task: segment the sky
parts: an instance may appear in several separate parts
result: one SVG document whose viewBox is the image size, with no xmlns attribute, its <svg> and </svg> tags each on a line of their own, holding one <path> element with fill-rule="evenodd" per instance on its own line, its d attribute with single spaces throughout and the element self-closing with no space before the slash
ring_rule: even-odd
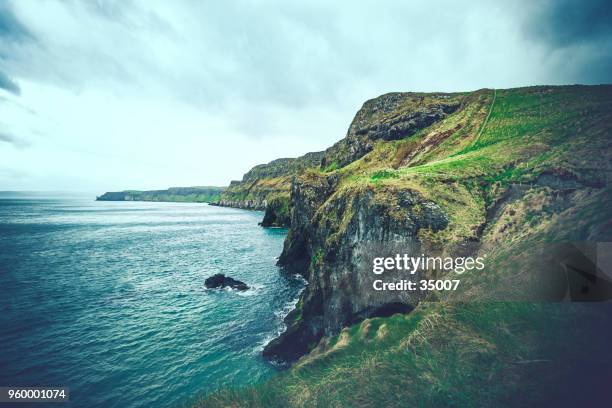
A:
<svg viewBox="0 0 612 408">
<path fill-rule="evenodd" d="M 0 190 L 86 191 L 96 193 L 129 189 L 160 189 L 172 186 L 224 185 L 240 177 L 253 166 L 281 157 L 295 157 L 310 151 L 323 150 L 343 137 L 355 113 L 366 100 L 393 91 L 468 91 L 483 88 L 505 88 L 541 84 L 612 83 L 612 3 L 603 0 L 481 1 L 190 1 L 172 0 L 70 1 L 0 0 Z"/>
</svg>

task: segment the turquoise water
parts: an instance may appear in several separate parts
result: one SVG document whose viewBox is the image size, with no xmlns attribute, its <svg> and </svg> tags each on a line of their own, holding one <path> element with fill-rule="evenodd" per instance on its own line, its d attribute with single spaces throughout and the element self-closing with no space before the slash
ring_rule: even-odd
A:
<svg viewBox="0 0 612 408">
<path fill-rule="evenodd" d="M 0 386 L 69 386 L 71 395 L 70 407 L 129 407 L 174 406 L 189 403 L 196 395 L 226 385 L 258 382 L 275 372 L 260 356 L 263 345 L 280 331 L 283 318 L 304 285 L 299 279 L 283 276 L 275 265 L 275 257 L 280 254 L 286 230 L 257 227 L 263 213 L 215 207 L 204 204 L 169 203 L 97 202 L 87 199 L 0 199 Z M 205 290 L 205 277 L 220 272 L 246 282 L 252 289 L 245 292 Z"/>
</svg>

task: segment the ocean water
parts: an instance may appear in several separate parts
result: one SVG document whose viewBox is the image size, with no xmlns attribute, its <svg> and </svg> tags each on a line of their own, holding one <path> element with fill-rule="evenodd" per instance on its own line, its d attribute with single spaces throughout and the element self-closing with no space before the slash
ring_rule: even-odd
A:
<svg viewBox="0 0 612 408">
<path fill-rule="evenodd" d="M 69 386 L 71 403 L 56 405 L 66 407 L 119 407 L 182 406 L 203 393 L 225 385 L 240 385 L 262 381 L 276 370 L 260 357 L 263 345 L 282 330 L 282 318 L 291 308 L 304 284 L 297 278 L 284 276 L 275 265 L 286 233 L 283 229 L 264 229 L 258 226 L 263 213 L 186 203 L 98 202 L 90 198 L 50 198 L 0 199 L 0 386 Z M 245 292 L 204 289 L 204 278 L 220 272 L 243 281 L 253 288 Z"/>
</svg>

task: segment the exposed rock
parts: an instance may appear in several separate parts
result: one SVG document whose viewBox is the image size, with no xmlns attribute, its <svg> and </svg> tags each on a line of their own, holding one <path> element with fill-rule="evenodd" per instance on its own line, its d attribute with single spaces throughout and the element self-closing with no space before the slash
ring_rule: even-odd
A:
<svg viewBox="0 0 612 408">
<path fill-rule="evenodd" d="M 319 166 L 323 152 L 312 152 L 297 158 L 281 158 L 266 164 L 257 165 L 247 172 L 240 181 L 234 180 L 213 205 L 265 211 L 269 203 L 276 202 L 277 208 L 280 200 L 288 201 L 292 177 L 308 168 Z M 273 223 L 276 227 L 279 222 Z"/>
<path fill-rule="evenodd" d="M 541 243 L 554 239 L 604 241 L 610 236 L 609 193 L 603 188 L 609 186 L 610 158 L 593 153 L 609 152 L 609 123 L 590 116 L 590 130 L 585 133 L 583 123 L 564 122 L 563 126 L 533 134 L 521 135 L 525 121 L 541 117 L 543 106 L 539 87 L 498 92 L 499 109 L 489 123 L 494 131 L 483 133 L 496 99 L 493 90 L 481 90 L 469 94 L 387 94 L 366 103 L 356 116 L 345 138 L 327 150 L 321 164 L 322 171 L 306 171 L 293 178 L 289 197 L 290 227 L 279 262 L 288 272 L 301 274 L 308 282 L 295 310 L 285 318 L 286 332 L 265 347 L 263 355 L 272 360 L 291 363 L 315 348 L 322 338 L 336 335 L 344 328 L 370 317 L 409 312 L 423 300 L 424 293 L 419 291 L 374 291 L 371 284 L 379 276 L 372 273 L 373 257 L 385 257 L 397 254 L 457 257 L 483 255 L 495 260 L 485 274 L 463 274 L 461 291 L 430 294 L 444 300 L 481 298 L 502 299 L 542 299 L 542 288 L 557 288 L 560 275 L 555 271 L 548 272 L 542 263 L 557 264 L 540 255 Z M 575 93 L 591 89 L 564 87 L 554 91 L 572 105 L 573 112 L 583 112 L 583 103 Z M 588 94 L 592 103 L 604 110 L 609 106 L 609 88 L 601 88 L 601 94 Z M 523 274 L 508 273 L 495 280 L 489 278 L 500 270 L 515 271 L 517 262 L 523 262 Z M 437 278 L 431 270 L 417 273 L 411 280 Z M 558 143 L 564 135 L 573 135 L 571 149 Z M 402 276 L 393 272 L 385 272 L 385 281 L 396 281 Z M 520 107 L 521 115 L 518 119 L 509 106 Z M 542 106 L 527 114 L 526 106 Z M 518 261 L 513 255 L 518 249 L 523 254 Z M 532 105 L 522 104 L 516 101 L 538 101 Z M 532 238 L 534 244 L 518 246 Z M 333 171 L 357 160 L 353 165 Z M 578 145 L 582 154 L 574 154 Z"/>
<path fill-rule="evenodd" d="M 272 178 L 297 174 L 303 170 L 310 167 L 318 166 L 323 156 L 324 152 L 311 152 L 297 158 L 282 158 L 274 160 L 266 164 L 261 164 L 254 167 L 243 176 L 242 183 L 264 178 Z"/>
<path fill-rule="evenodd" d="M 329 199 L 330 185 L 328 179 L 299 179 L 294 183 L 292 193 L 292 228 L 286 240 L 283 253 L 279 259 L 280 264 L 306 277 L 309 283 L 301 297 L 301 319 L 295 319 L 290 314 L 286 320 L 288 329 L 277 339 L 269 343 L 264 350 L 264 355 L 273 360 L 293 361 L 316 345 L 321 337 L 338 333 L 343 327 L 353 324 L 365 318 L 409 311 L 419 302 L 421 293 L 401 291 L 373 291 L 372 284 L 377 276 L 371 273 L 372 257 L 377 256 L 392 256 L 398 253 L 409 253 L 420 254 L 419 230 L 425 228 L 432 231 L 438 231 L 448 226 L 448 218 L 436 204 L 425 199 L 413 191 L 372 190 L 368 189 L 334 193 Z"/>
<path fill-rule="evenodd" d="M 263 220 L 259 225 L 266 227 L 288 227 L 290 224 L 290 215 L 288 207 L 288 198 L 284 197 L 278 197 L 270 200 L 267 204 Z"/>
<path fill-rule="evenodd" d="M 348 130 L 346 137 L 325 151 L 321 164 L 321 168 L 340 168 L 360 158 L 373 149 L 376 140 L 395 140 L 408 137 L 438 121 L 455 111 L 461 106 L 462 97 L 455 94 L 423 94 L 406 92 L 408 93 L 389 93 L 366 102 L 356 115 Z"/>
<path fill-rule="evenodd" d="M 460 361 L 477 374 L 484 359 L 515 369 L 515 386 L 522 389 L 532 383 L 533 375 L 508 359 L 503 346 L 511 336 L 534 353 L 518 362 L 540 361 L 538 354 L 560 336 L 573 343 L 553 352 L 555 364 L 549 370 L 556 382 L 560 366 L 570 372 L 578 355 L 567 358 L 567 349 L 583 349 L 583 331 L 573 327 L 587 307 L 569 304 L 547 309 L 535 304 L 546 301 L 610 299 L 612 285 L 597 283 L 600 275 L 583 266 L 597 266 L 596 257 L 600 244 L 612 240 L 610 117 L 612 102 L 612 86 L 574 87 L 534 87 L 505 90 L 485 90 L 446 96 L 453 113 L 439 120 L 433 105 L 444 102 L 444 94 L 424 95 L 419 107 L 418 94 L 403 107 L 403 94 L 391 94 L 368 103 L 362 118 L 356 117 L 348 137 L 326 152 L 322 171 L 307 171 L 295 176 L 290 188 L 289 206 L 291 225 L 278 263 L 289 271 L 303 275 L 309 281 L 294 310 L 285 319 L 287 330 L 264 348 L 263 356 L 285 365 L 304 357 L 275 387 L 281 404 L 297 385 L 306 390 L 299 403 L 314 405 L 322 399 L 317 390 L 349 390 L 342 396 L 356 406 L 368 395 L 375 395 L 378 384 L 359 383 L 366 365 L 372 378 L 385 379 L 389 372 L 389 356 L 411 353 L 424 361 L 433 359 L 444 368 L 457 339 L 478 352 L 459 356 Z M 462 274 L 457 290 L 435 290 L 426 295 L 417 291 L 372 291 L 372 257 L 387 257 L 395 254 L 486 258 L 483 270 Z M 409 366 L 404 371 L 423 391 L 448 378 L 447 369 L 423 376 L 423 367 Z M 454 272 L 424 270 L 409 280 L 455 277 Z M 547 331 L 563 319 L 563 316 L 571 317 L 556 336 Z M 486 375 L 472 383 L 476 392 L 490 380 Z M 387 282 L 403 277 L 393 271 L 384 271 Z M 315 373 L 305 389 L 300 373 Z M 411 316 L 369 320 L 398 313 L 415 313 Z M 346 375 L 336 376 L 339 361 Z M 541 387 L 536 387 L 537 401 L 542 401 Z M 528 307 L 517 307 L 518 301 L 529 301 Z M 354 163 L 338 171 L 333 170 L 356 159 Z M 354 391 L 356 381 L 365 392 Z M 499 401 L 506 401 L 507 393 L 501 392 Z M 396 116 L 403 125 L 393 128 Z M 410 392 L 394 403 L 401 405 Z M 500 333 L 499 326 L 513 328 Z M 348 327 L 365 319 L 359 327 Z M 421 112 L 413 119 L 410 112 Z M 493 400 L 487 394 L 485 404 Z"/>
<path fill-rule="evenodd" d="M 287 331 L 264 348 L 264 355 L 272 360 L 293 361 L 314 347 L 323 336 L 335 334 L 342 328 L 365 318 L 409 311 L 419 300 L 418 295 L 411 292 L 377 292 L 372 290 L 372 282 L 377 276 L 371 273 L 372 256 L 420 251 L 418 233 L 421 228 L 436 232 L 447 227 L 449 220 L 437 204 L 423 198 L 417 191 L 384 189 L 375 191 L 370 188 L 338 189 L 340 175 L 306 172 L 293 179 L 290 198 L 291 226 L 278 264 L 291 272 L 303 275 L 309 283 L 300 300 L 300 314 L 289 314 L 286 319 Z M 326 151 L 321 167 L 341 167 L 361 157 L 371 150 L 377 140 L 393 140 L 409 136 L 443 118 L 459 108 L 463 97 L 457 95 L 437 94 L 391 93 L 366 102 L 354 119 L 345 138 Z"/>
<path fill-rule="evenodd" d="M 257 165 L 247 172 L 240 181 L 232 181 L 230 185 L 213 205 L 254 210 L 267 211 L 260 226 L 268 227 L 288 227 L 290 218 L 288 211 L 288 204 L 292 178 L 306 169 L 319 166 L 324 152 L 312 152 L 297 158 L 284 158 L 275 160 L 267 164 Z"/>
<path fill-rule="evenodd" d="M 205 286 L 210 289 L 217 288 L 221 288 L 230 287 L 230 288 L 242 291 L 250 289 L 248 288 L 250 287 L 243 282 L 232 278 L 231 277 L 227 277 L 223 274 L 215 274 L 205 280 Z"/>
<path fill-rule="evenodd" d="M 316 211 L 332 193 L 338 182 L 338 177 L 334 175 L 325 176 L 318 174 L 309 173 L 295 179 L 291 187 L 290 212 L 291 216 L 290 229 L 284 243 L 284 247 L 277 264 L 296 273 L 300 273 L 307 279 L 309 256 L 309 237 L 311 226 L 310 222 Z"/>
</svg>

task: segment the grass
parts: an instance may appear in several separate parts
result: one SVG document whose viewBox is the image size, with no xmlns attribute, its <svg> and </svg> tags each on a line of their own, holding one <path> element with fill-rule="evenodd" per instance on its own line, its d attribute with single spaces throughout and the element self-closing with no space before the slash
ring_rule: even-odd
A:
<svg viewBox="0 0 612 408">
<path fill-rule="evenodd" d="M 392 170 L 378 170 L 373 173 L 370 178 L 374 182 L 376 182 L 382 180 L 393 178 L 399 178 L 399 177 L 398 173 Z"/>
<path fill-rule="evenodd" d="M 220 199 L 235 202 L 257 202 L 272 201 L 279 198 L 288 198 L 291 186 L 291 176 L 281 176 L 279 177 L 273 177 L 269 178 L 265 177 L 248 182 L 244 182 L 239 184 L 228 187 L 221 195 Z"/>
<path fill-rule="evenodd" d="M 318 347 L 289 371 L 280 374 L 269 382 L 245 389 L 227 389 L 211 394 L 196 407 L 343 407 L 347 406 L 370 407 L 440 406 L 457 407 L 513 405 L 532 404 L 548 395 L 551 390 L 541 388 L 545 380 L 569 369 L 554 360 L 554 356 L 572 351 L 570 347 L 578 342 L 591 344 L 599 349 L 604 344 L 593 344 L 580 338 L 586 322 L 577 318 L 585 314 L 580 305 L 560 305 L 498 302 L 462 304 L 424 303 L 412 314 L 370 319 L 346 329 Z M 540 376 L 540 381 L 526 386 L 519 379 L 527 373 Z M 577 357 L 592 361 L 591 349 L 585 348 Z"/>
<path fill-rule="evenodd" d="M 324 339 L 295 365 L 267 382 L 243 388 L 226 388 L 206 396 L 197 407 L 283 407 L 528 406 L 572 401 L 571 386 L 580 365 L 602 363 L 612 366 L 606 340 L 611 322 L 601 314 L 607 305 L 545 304 L 526 301 L 534 290 L 542 287 L 537 247 L 555 241 L 609 241 L 612 237 L 609 178 L 612 168 L 610 125 L 612 121 L 612 86 L 541 87 L 482 91 L 466 95 L 461 109 L 441 121 L 403 140 L 375 142 L 372 152 L 345 166 L 310 171 L 300 176 L 303 182 L 315 181 L 332 173 L 340 179 L 335 190 L 315 213 L 315 221 L 330 231 L 325 247 L 314 253 L 310 263 L 325 263 L 325 252 L 341 241 L 347 226 L 356 217 L 353 203 L 367 193 L 391 217 L 403 217 L 396 209 L 398 193 L 409 191 L 437 204 L 449 218 L 448 227 L 436 233 L 423 229 L 419 231 L 419 240 L 430 247 L 450 252 L 468 243 L 477 243 L 479 252 L 488 256 L 484 272 L 462 276 L 461 290 L 452 296 L 438 293 L 406 315 L 369 319 Z M 544 174 L 556 175 L 560 180 L 574 180 L 582 186 L 577 190 L 557 191 L 537 181 Z M 517 198 L 509 194 L 516 186 L 523 188 Z"/>
<path fill-rule="evenodd" d="M 339 166 L 337 161 L 334 161 L 323 169 L 321 170 L 325 173 L 328 173 L 336 170 L 341 166 Z"/>
</svg>

